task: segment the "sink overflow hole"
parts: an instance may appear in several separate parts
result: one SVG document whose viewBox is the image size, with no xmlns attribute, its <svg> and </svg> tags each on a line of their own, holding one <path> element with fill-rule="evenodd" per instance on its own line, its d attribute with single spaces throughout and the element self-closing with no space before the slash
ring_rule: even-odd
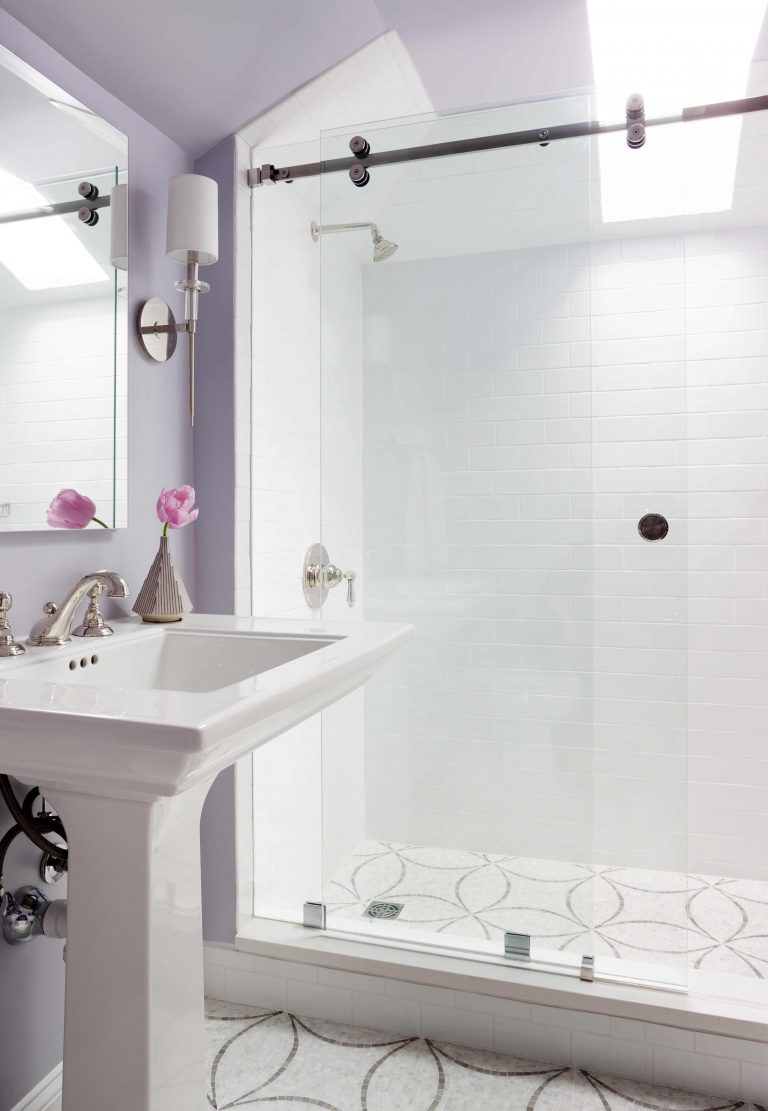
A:
<svg viewBox="0 0 768 1111">
<path fill-rule="evenodd" d="M 95 654 L 90 657 L 90 661 L 87 657 L 82 657 L 79 661 L 80 668 L 86 668 L 89 664 L 94 665 L 98 663 L 99 659 L 98 655 Z M 71 659 L 68 664 L 69 670 L 73 671 L 77 669 L 78 665 L 78 659 Z"/>
<path fill-rule="evenodd" d="M 394 902 L 382 901 L 374 901 L 368 905 L 364 912 L 365 916 L 375 919 L 386 919 L 390 920 L 398 917 L 404 907 L 404 904 Z"/>
</svg>

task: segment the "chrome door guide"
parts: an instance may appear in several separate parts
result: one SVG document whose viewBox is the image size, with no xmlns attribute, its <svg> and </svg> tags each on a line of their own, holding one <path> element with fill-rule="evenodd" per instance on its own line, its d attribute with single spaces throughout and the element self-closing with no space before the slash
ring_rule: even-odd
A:
<svg viewBox="0 0 768 1111">
<path fill-rule="evenodd" d="M 326 929 L 326 908 L 325 904 L 316 902 L 305 902 L 303 906 L 303 925 L 308 928 L 321 929 Z"/>
<path fill-rule="evenodd" d="M 587 982 L 594 982 L 595 974 L 595 957 L 591 955 L 583 955 L 580 968 L 580 980 Z"/>
<path fill-rule="evenodd" d="M 530 961 L 530 944 L 531 940 L 530 935 L 520 933 L 506 932 L 504 935 L 504 956 L 511 959 Z"/>
</svg>

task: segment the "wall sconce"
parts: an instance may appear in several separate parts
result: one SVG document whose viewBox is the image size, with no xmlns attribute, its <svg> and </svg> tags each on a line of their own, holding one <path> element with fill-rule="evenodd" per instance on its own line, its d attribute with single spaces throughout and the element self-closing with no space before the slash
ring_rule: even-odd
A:
<svg viewBox="0 0 768 1111">
<path fill-rule="evenodd" d="M 213 179 L 197 174 L 182 174 L 169 180 L 166 251 L 167 257 L 186 266 L 186 277 L 175 283 L 175 288 L 185 294 L 184 322 L 178 324 L 169 305 L 160 298 L 152 298 L 140 307 L 138 318 L 138 332 L 143 348 L 150 357 L 159 362 L 167 361 L 175 351 L 178 332 L 187 333 L 189 356 L 189 425 L 194 426 L 195 404 L 195 335 L 197 327 L 199 294 L 209 290 L 209 285 L 199 279 L 199 266 L 215 263 L 218 257 L 218 185 Z"/>
</svg>

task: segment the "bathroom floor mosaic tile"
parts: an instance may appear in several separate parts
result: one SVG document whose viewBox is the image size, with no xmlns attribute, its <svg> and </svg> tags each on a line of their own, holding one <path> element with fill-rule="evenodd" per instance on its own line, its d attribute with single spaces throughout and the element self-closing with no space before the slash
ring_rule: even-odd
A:
<svg viewBox="0 0 768 1111">
<path fill-rule="evenodd" d="M 333 878 L 326 897 L 330 926 L 362 916 L 370 902 L 391 901 L 404 904 L 395 921 L 387 923 L 388 932 L 403 928 L 481 941 L 497 941 L 502 952 L 505 931 L 530 934 L 533 947 L 683 966 L 732 975 L 768 978 L 768 882 L 572 863 L 372 841 L 363 843 Z"/>
<path fill-rule="evenodd" d="M 207 1026 L 209 1061 L 209 1105 L 212 1111 L 267 1105 L 278 1110 L 305 1106 L 334 1111 L 640 1111 L 767 1111 L 754 1105 L 611 1077 L 599 1073 L 466 1048 L 427 1038 L 395 1035 L 284 1013 L 209 1000 Z"/>
</svg>

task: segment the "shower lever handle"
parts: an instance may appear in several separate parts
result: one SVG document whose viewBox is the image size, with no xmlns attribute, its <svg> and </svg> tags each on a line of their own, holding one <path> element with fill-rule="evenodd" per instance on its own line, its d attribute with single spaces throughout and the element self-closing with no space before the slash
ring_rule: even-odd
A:
<svg viewBox="0 0 768 1111">
<path fill-rule="evenodd" d="M 333 564 L 327 564 L 323 572 L 324 584 L 329 588 L 334 587 L 345 581 L 347 582 L 347 604 L 350 608 L 355 606 L 356 600 L 356 594 L 355 589 L 356 573 L 354 570 L 345 572 Z"/>
<path fill-rule="evenodd" d="M 327 550 L 321 543 L 315 543 L 308 548 L 305 555 L 302 578 L 303 589 L 306 602 L 312 608 L 319 608 L 324 604 L 331 589 L 343 582 L 347 582 L 347 604 L 350 608 L 356 605 L 355 585 L 357 574 L 354 570 L 344 571 L 330 561 Z"/>
</svg>

